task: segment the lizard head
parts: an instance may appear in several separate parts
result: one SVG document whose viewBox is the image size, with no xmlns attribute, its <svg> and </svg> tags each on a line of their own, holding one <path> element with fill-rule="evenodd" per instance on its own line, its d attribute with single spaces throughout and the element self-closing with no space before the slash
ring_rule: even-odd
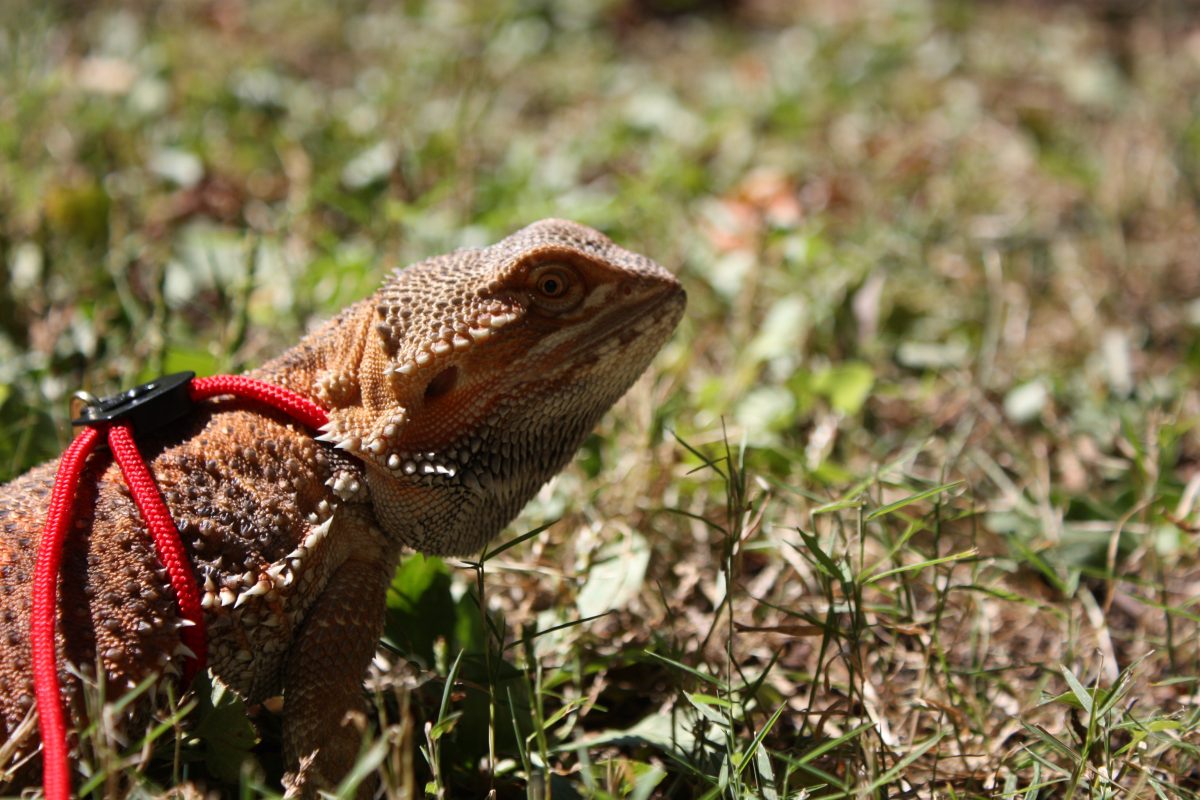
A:
<svg viewBox="0 0 1200 800">
<path fill-rule="evenodd" d="M 645 257 L 620 248 L 598 232 L 573 222 L 543 219 L 489 247 L 461 251 L 423 261 L 395 273 L 374 298 L 373 321 L 362 350 L 353 402 L 333 409 L 325 437 L 364 460 L 375 516 L 388 532 L 416 550 L 443 554 L 475 552 L 510 522 L 537 490 L 564 466 L 602 416 L 629 388 L 674 330 L 685 308 L 685 292 L 669 272 Z"/>
</svg>

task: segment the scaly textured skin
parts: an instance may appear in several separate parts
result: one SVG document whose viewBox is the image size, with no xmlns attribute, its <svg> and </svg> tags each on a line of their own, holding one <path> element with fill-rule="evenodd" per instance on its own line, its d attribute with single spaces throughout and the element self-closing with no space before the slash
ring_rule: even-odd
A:
<svg viewBox="0 0 1200 800">
<path fill-rule="evenodd" d="M 387 584 L 404 546 L 436 555 L 475 552 L 513 518 L 539 487 L 563 467 L 602 415 L 631 385 L 673 331 L 685 307 L 685 295 L 674 277 L 649 259 L 620 248 L 590 227 L 544 219 L 487 248 L 458 251 L 397 271 L 374 296 L 352 306 L 252 375 L 298 391 L 329 409 L 331 423 L 319 438 L 276 412 L 231 399 L 206 402 L 181 424 L 139 439 L 190 556 L 204 598 L 212 674 L 251 703 L 283 693 L 285 783 L 289 795 L 308 797 L 338 781 L 352 763 L 361 739 L 347 712 L 364 709 L 361 682 L 381 630 Z M 60 590 L 58 645 L 64 697 L 75 720 L 82 719 L 81 691 L 65 665 L 94 680 L 103 678 L 110 699 L 154 673 L 178 674 L 181 662 L 177 605 L 145 527 L 109 454 L 102 450 L 89 460 L 74 529 L 68 538 Z M 5 779 L 2 771 L 36 748 L 36 725 L 21 726 L 33 707 L 28 638 L 31 575 L 56 464 L 52 461 L 0 488 L 0 755 L 0 790 L 37 778 L 37 758 Z"/>
</svg>

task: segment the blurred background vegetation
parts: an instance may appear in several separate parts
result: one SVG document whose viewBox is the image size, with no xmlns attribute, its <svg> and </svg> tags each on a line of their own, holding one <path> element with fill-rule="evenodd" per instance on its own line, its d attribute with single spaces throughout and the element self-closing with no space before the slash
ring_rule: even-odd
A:
<svg viewBox="0 0 1200 800">
<path fill-rule="evenodd" d="M 67 440 L 67 397 L 80 386 L 99 394 L 177 368 L 209 373 L 248 369 L 294 341 L 311 324 L 372 291 L 389 269 L 456 247 L 488 243 L 544 215 L 581 220 L 678 271 L 689 292 L 689 312 L 674 342 L 565 475 L 543 493 L 513 531 L 562 520 L 478 571 L 414 557 L 401 568 L 375 682 L 382 734 L 365 757 L 394 797 L 413 781 L 432 792 L 570 797 L 1194 796 L 1197 791 L 1198 570 L 1200 245 L 1200 15 L 1191 2 L 546 0 L 322 3 L 309 0 L 48 3 L 8 0 L 0 12 L 0 467 L 6 478 L 58 453 Z M 252 731 L 221 756 L 222 725 L 177 734 L 192 754 L 182 773 L 117 748 L 91 769 L 123 769 L 143 791 L 185 776 L 206 787 L 271 787 L 270 722 L 245 769 Z M 444 679 L 476 664 L 460 707 L 442 700 Z M 420 684 L 410 703 L 396 669 L 415 664 Z M 610 610 L 608 616 L 531 639 L 532 633 Z"/>
</svg>

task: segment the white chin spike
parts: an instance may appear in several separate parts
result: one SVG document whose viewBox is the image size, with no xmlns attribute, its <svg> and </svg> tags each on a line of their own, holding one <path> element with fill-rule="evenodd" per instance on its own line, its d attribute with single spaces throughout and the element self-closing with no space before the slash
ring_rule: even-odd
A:
<svg viewBox="0 0 1200 800">
<path fill-rule="evenodd" d="M 235 608 L 239 607 L 251 597 L 265 594 L 270 590 L 272 583 L 268 578 L 261 579 L 250 588 L 239 594 L 234 605 Z"/>
</svg>

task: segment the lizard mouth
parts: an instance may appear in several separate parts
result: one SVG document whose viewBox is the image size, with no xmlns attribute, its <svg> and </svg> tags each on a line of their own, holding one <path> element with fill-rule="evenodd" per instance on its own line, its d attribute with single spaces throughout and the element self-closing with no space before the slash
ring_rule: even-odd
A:
<svg viewBox="0 0 1200 800">
<path fill-rule="evenodd" d="M 594 350 L 599 351 L 611 346 L 623 349 L 639 341 L 656 329 L 662 332 L 652 337 L 655 343 L 654 350 L 677 325 L 686 306 L 686 292 L 676 284 L 631 305 L 625 305 L 601 315 L 583 336 L 576 339 L 572 347 L 563 354 L 569 358 Z"/>
</svg>

